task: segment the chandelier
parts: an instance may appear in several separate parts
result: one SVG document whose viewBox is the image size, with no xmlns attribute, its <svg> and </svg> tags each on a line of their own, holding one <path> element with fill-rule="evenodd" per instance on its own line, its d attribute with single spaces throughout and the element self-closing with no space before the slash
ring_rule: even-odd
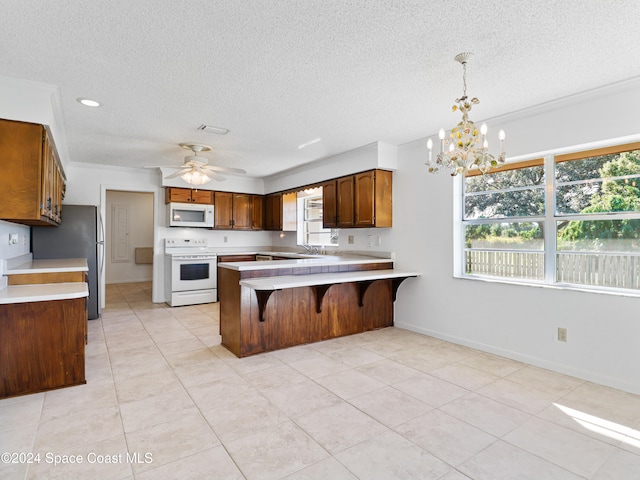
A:
<svg viewBox="0 0 640 480">
<path fill-rule="evenodd" d="M 462 120 L 453 128 L 447 138 L 444 128 L 439 129 L 440 151 L 434 163 L 432 159 L 433 142 L 430 137 L 427 143 L 429 155 L 427 164 L 429 173 L 437 173 L 442 168 L 450 170 L 452 176 L 459 174 L 464 174 L 475 168 L 484 174 L 494 167 L 505 162 L 505 152 L 504 147 L 505 133 L 503 129 L 499 131 L 501 153 L 496 157 L 490 153 L 486 136 L 488 128 L 484 122 L 479 130 L 469 118 L 469 113 L 473 105 L 479 103 L 478 98 L 474 97 L 470 99 L 467 96 L 466 73 L 467 61 L 472 54 L 470 51 L 456 55 L 455 60 L 463 65 L 463 96 L 455 100 L 456 105 L 451 108 L 454 113 L 459 109 L 462 113 Z"/>
</svg>

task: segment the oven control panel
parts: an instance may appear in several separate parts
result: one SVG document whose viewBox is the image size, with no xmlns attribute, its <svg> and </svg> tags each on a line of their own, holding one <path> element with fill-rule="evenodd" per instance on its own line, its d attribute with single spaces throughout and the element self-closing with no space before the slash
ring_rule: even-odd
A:
<svg viewBox="0 0 640 480">
<path fill-rule="evenodd" d="M 167 238 L 165 241 L 165 247 L 187 247 L 191 246 L 198 247 L 206 247 L 207 243 L 206 239 L 182 239 L 184 238 L 176 239 L 171 239 Z"/>
</svg>

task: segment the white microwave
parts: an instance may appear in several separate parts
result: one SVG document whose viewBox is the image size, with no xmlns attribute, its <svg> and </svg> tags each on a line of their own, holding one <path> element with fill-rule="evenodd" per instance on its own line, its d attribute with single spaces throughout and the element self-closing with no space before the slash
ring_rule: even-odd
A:
<svg viewBox="0 0 640 480">
<path fill-rule="evenodd" d="M 167 206 L 167 225 L 171 227 L 196 227 L 213 228 L 214 224 L 214 205 L 205 204 L 168 203 Z"/>
</svg>

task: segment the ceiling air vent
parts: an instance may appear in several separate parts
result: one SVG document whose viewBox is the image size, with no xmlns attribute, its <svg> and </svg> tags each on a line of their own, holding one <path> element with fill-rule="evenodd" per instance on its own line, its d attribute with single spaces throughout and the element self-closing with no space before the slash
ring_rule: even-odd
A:
<svg viewBox="0 0 640 480">
<path fill-rule="evenodd" d="M 202 124 L 198 127 L 198 131 L 199 130 L 220 135 L 225 135 L 230 132 L 228 131 L 230 130 L 218 127 L 216 127 L 211 125 Z"/>
</svg>

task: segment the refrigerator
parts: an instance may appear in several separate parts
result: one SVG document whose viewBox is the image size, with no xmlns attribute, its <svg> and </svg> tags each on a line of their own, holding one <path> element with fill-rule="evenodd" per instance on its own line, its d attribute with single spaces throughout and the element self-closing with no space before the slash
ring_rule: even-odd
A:
<svg viewBox="0 0 640 480">
<path fill-rule="evenodd" d="M 104 266 L 104 230 L 98 208 L 91 205 L 71 205 L 63 204 L 62 209 L 61 224 L 57 226 L 32 226 L 31 231 L 31 246 L 33 259 L 82 258 L 86 258 L 88 263 L 88 287 L 89 291 L 88 306 L 88 319 L 95 319 L 99 317 L 100 309 L 98 281 Z"/>
</svg>

